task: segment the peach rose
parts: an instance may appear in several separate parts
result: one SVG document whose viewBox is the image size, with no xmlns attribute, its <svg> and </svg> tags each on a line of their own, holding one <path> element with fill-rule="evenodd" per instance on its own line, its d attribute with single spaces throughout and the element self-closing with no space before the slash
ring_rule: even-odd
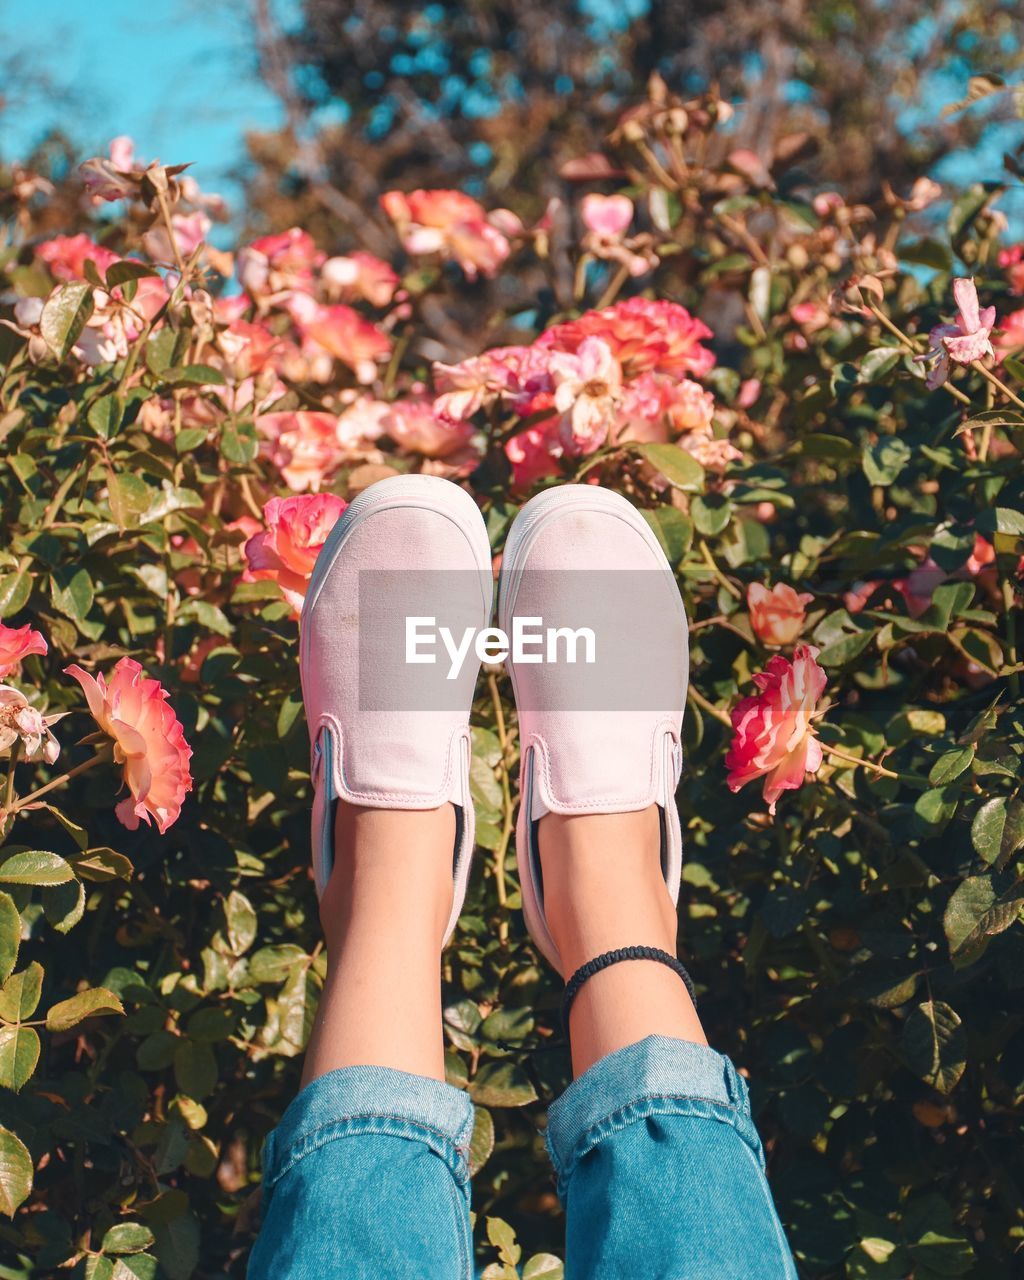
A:
<svg viewBox="0 0 1024 1280">
<path fill-rule="evenodd" d="M 139 663 L 125 656 L 115 666 L 108 682 L 101 673 L 96 679 L 75 664 L 65 670 L 81 684 L 91 713 L 102 731 L 113 739 L 115 761 L 123 766 L 124 780 L 131 794 L 116 805 L 115 815 L 130 830 L 138 829 L 141 818 L 149 825 L 154 821 L 162 835 L 178 818 L 185 795 L 193 788 L 189 765 L 192 752 L 184 737 L 183 728 L 169 704 L 167 692 L 156 679 L 147 679 Z"/>
<path fill-rule="evenodd" d="M 5 677 L 17 668 L 28 654 L 46 654 L 49 649 L 43 636 L 28 625 L 18 628 L 10 628 L 0 623 L 0 677 Z"/>
<path fill-rule="evenodd" d="M 357 251 L 350 255 L 329 258 L 323 265 L 321 272 L 321 280 L 330 295 L 344 301 L 363 299 L 375 307 L 382 308 L 390 304 L 400 284 L 400 278 L 388 263 L 364 251 Z"/>
<path fill-rule="evenodd" d="M 391 342 L 387 335 L 364 318 L 352 308 L 343 304 L 322 305 L 305 295 L 296 293 L 288 299 L 287 308 L 303 340 L 303 354 L 314 363 L 313 373 L 314 379 L 326 381 L 330 377 L 332 360 L 336 360 L 350 367 L 359 382 L 366 384 L 374 380 L 379 362 L 388 360 L 391 353 Z M 322 378 L 318 378 L 317 358 L 328 357 Z"/>
<path fill-rule="evenodd" d="M 727 782 L 732 792 L 760 777 L 764 777 L 763 794 L 772 815 L 783 791 L 800 787 L 808 773 L 816 773 L 822 763 L 823 753 L 812 726 L 816 706 L 825 688 L 826 674 L 816 660 L 819 651 L 812 646 L 798 645 L 792 661 L 780 655 L 772 656 L 764 671 L 753 677 L 759 692 L 740 701 L 731 713 L 734 737 L 725 761 L 729 771 Z"/>
<path fill-rule="evenodd" d="M 266 529 L 249 538 L 245 545 L 245 557 L 255 578 L 275 580 L 297 616 L 301 610 L 307 586 L 318 555 L 329 533 L 346 508 L 347 503 L 332 493 L 300 495 L 283 499 L 274 497 L 263 507 Z"/>
<path fill-rule="evenodd" d="M 457 422 L 436 414 L 432 399 L 411 398 L 391 403 L 383 425 L 384 432 L 406 452 L 421 454 L 428 458 L 445 458 L 466 447 L 473 433 L 472 425 L 465 422 Z"/>
<path fill-rule="evenodd" d="M 266 451 L 280 471 L 285 482 L 293 492 L 316 491 L 321 488 L 326 478 L 338 468 L 348 455 L 338 438 L 338 420 L 334 415 L 322 412 L 300 410 L 259 415 L 256 420 L 257 428 L 264 438 Z"/>
<path fill-rule="evenodd" d="M 811 593 L 798 593 L 787 583 L 778 583 L 770 590 L 759 582 L 748 585 L 747 600 L 752 628 L 757 637 L 763 644 L 771 646 L 783 646 L 793 643 L 800 634 L 806 619 L 806 605 L 814 599 Z"/>
<path fill-rule="evenodd" d="M 493 278 L 511 251 L 506 234 L 495 223 L 507 224 L 505 217 L 490 217 L 479 203 L 460 191 L 446 189 L 419 190 L 406 193 L 391 190 L 380 197 L 382 209 L 394 223 L 406 252 L 413 255 L 437 254 L 457 262 L 471 282 L 479 275 Z"/>
<path fill-rule="evenodd" d="M 559 439 L 558 422 L 556 418 L 521 431 L 511 437 L 505 444 L 505 454 L 512 468 L 513 487 L 518 490 L 526 490 L 539 480 L 561 475 L 557 459 L 563 452 Z"/>
</svg>

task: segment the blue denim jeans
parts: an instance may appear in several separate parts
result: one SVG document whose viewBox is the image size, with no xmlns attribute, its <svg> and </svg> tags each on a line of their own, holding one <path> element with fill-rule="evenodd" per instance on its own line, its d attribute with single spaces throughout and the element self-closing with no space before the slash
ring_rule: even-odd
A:
<svg viewBox="0 0 1024 1280">
<path fill-rule="evenodd" d="M 728 1059 L 708 1048 L 654 1035 L 603 1059 L 578 1078 L 548 1112 L 547 1142 L 566 1215 L 566 1278 L 574 1280 L 796 1280 L 795 1268 L 767 1186 L 762 1149 L 751 1118 L 746 1085 Z M 312 1082 L 296 1098 L 265 1146 L 262 1228 L 250 1260 L 247 1280 L 470 1280 L 475 1275 L 469 1217 L 470 1189 L 468 1150 L 473 1124 L 473 1106 L 465 1093 L 447 1084 L 380 1067 L 351 1067 L 332 1072 Z"/>
</svg>

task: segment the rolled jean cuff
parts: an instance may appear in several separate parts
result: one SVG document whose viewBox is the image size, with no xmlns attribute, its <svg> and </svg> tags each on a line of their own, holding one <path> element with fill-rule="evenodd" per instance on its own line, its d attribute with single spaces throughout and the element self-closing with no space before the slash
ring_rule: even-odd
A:
<svg viewBox="0 0 1024 1280">
<path fill-rule="evenodd" d="M 764 1166 L 763 1150 L 751 1117 L 747 1085 L 728 1058 L 706 1046 L 664 1036 L 653 1036 L 603 1057 L 574 1082 L 549 1110 L 546 1144 L 558 1177 L 559 1193 L 562 1197 L 578 1161 L 607 1136 L 651 1115 L 677 1115 L 713 1119 L 733 1126 Z"/>
<path fill-rule="evenodd" d="M 293 1100 L 275 1130 L 267 1137 L 263 1151 L 264 1186 L 267 1191 L 304 1156 L 335 1140 L 358 1134 L 378 1134 L 423 1142 L 443 1160 L 460 1186 L 470 1181 L 469 1148 L 474 1122 L 474 1108 L 466 1093 L 444 1082 L 380 1066 L 354 1066 L 336 1069 L 312 1081 Z"/>
</svg>

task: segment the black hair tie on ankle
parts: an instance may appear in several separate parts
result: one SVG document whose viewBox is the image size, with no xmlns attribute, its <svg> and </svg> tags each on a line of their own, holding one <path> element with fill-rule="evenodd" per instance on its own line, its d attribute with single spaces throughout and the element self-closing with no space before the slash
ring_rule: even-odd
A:
<svg viewBox="0 0 1024 1280">
<path fill-rule="evenodd" d="M 628 960 L 651 960 L 659 962 L 672 969 L 684 983 L 692 1001 L 696 1004 L 696 994 L 694 984 L 687 970 L 676 957 L 661 949 L 649 946 L 638 945 L 619 948 L 605 952 L 586 963 L 576 970 L 567 983 L 563 997 L 561 1015 L 564 1033 L 569 1039 L 569 1017 L 574 1000 L 583 984 L 597 973 L 613 964 Z"/>
</svg>

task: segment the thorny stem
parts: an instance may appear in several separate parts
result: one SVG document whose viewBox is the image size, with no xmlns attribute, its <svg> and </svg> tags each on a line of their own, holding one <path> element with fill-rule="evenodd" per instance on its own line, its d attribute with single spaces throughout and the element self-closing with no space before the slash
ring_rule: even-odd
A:
<svg viewBox="0 0 1024 1280">
<path fill-rule="evenodd" d="M 868 769 L 881 776 L 902 780 L 904 776 L 872 761 L 858 757 L 843 750 L 822 742 L 822 750 L 832 757 L 850 764 Z"/>
<path fill-rule="evenodd" d="M 615 299 L 629 276 L 629 267 L 622 263 L 595 305 L 595 310 L 600 310 L 610 305 Z"/>
<path fill-rule="evenodd" d="M 731 718 L 728 713 L 701 695 L 693 686 L 689 684 L 686 697 L 702 710 L 728 727 L 732 727 Z"/>
<path fill-rule="evenodd" d="M 718 566 L 706 541 L 702 539 L 700 543 L 700 550 L 706 565 L 712 572 L 715 578 L 734 598 L 742 600 L 743 593 L 726 575 Z"/>
<path fill-rule="evenodd" d="M 12 746 L 9 760 L 9 764 L 4 793 L 3 807 L 5 815 L 10 811 L 14 793 L 15 771 L 20 757 L 22 744 L 20 739 L 17 739 Z"/>
<path fill-rule="evenodd" d="M 869 311 L 873 314 L 877 321 L 899 340 L 912 354 L 918 354 L 918 346 L 914 340 L 891 321 L 889 317 L 874 304 L 869 301 L 866 304 Z M 961 403 L 970 406 L 971 402 L 970 398 L 958 388 L 953 386 L 948 380 L 942 384 L 947 392 Z"/>
<path fill-rule="evenodd" d="M 180 275 L 183 281 L 187 275 L 186 267 L 179 248 L 165 191 L 158 190 L 157 195 L 159 206 L 169 239 L 170 246 Z"/>
<path fill-rule="evenodd" d="M 1002 582 L 1002 593 L 1006 616 L 1007 655 L 1010 665 L 1015 667 L 1018 663 L 1017 634 L 1017 613 L 1013 583 L 1007 575 Z M 1020 674 L 1015 669 L 1009 677 L 1009 688 L 1012 696 L 1017 699 L 1020 695 Z"/>
<path fill-rule="evenodd" d="M 1019 408 L 1024 409 L 1024 403 L 1002 380 L 983 364 L 981 360 L 974 360 L 970 366 L 983 375 L 994 387 L 1000 390 Z"/>
<path fill-rule="evenodd" d="M 25 796 L 18 798 L 9 808 L 10 814 L 15 814 L 45 794 L 65 784 L 72 779 L 102 763 L 108 763 L 112 758 L 112 747 L 108 745 L 100 749 L 94 756 L 55 778 L 41 787 Z"/>
<path fill-rule="evenodd" d="M 488 672 L 487 680 L 495 718 L 496 733 L 501 747 L 500 780 L 502 791 L 502 810 L 503 816 L 502 829 L 495 855 L 494 871 L 497 896 L 502 915 L 499 924 L 499 939 L 504 946 L 508 943 L 507 890 L 505 875 L 505 862 L 509 844 L 514 827 L 512 798 L 509 777 L 510 746 L 497 678 L 493 672 Z"/>
</svg>

